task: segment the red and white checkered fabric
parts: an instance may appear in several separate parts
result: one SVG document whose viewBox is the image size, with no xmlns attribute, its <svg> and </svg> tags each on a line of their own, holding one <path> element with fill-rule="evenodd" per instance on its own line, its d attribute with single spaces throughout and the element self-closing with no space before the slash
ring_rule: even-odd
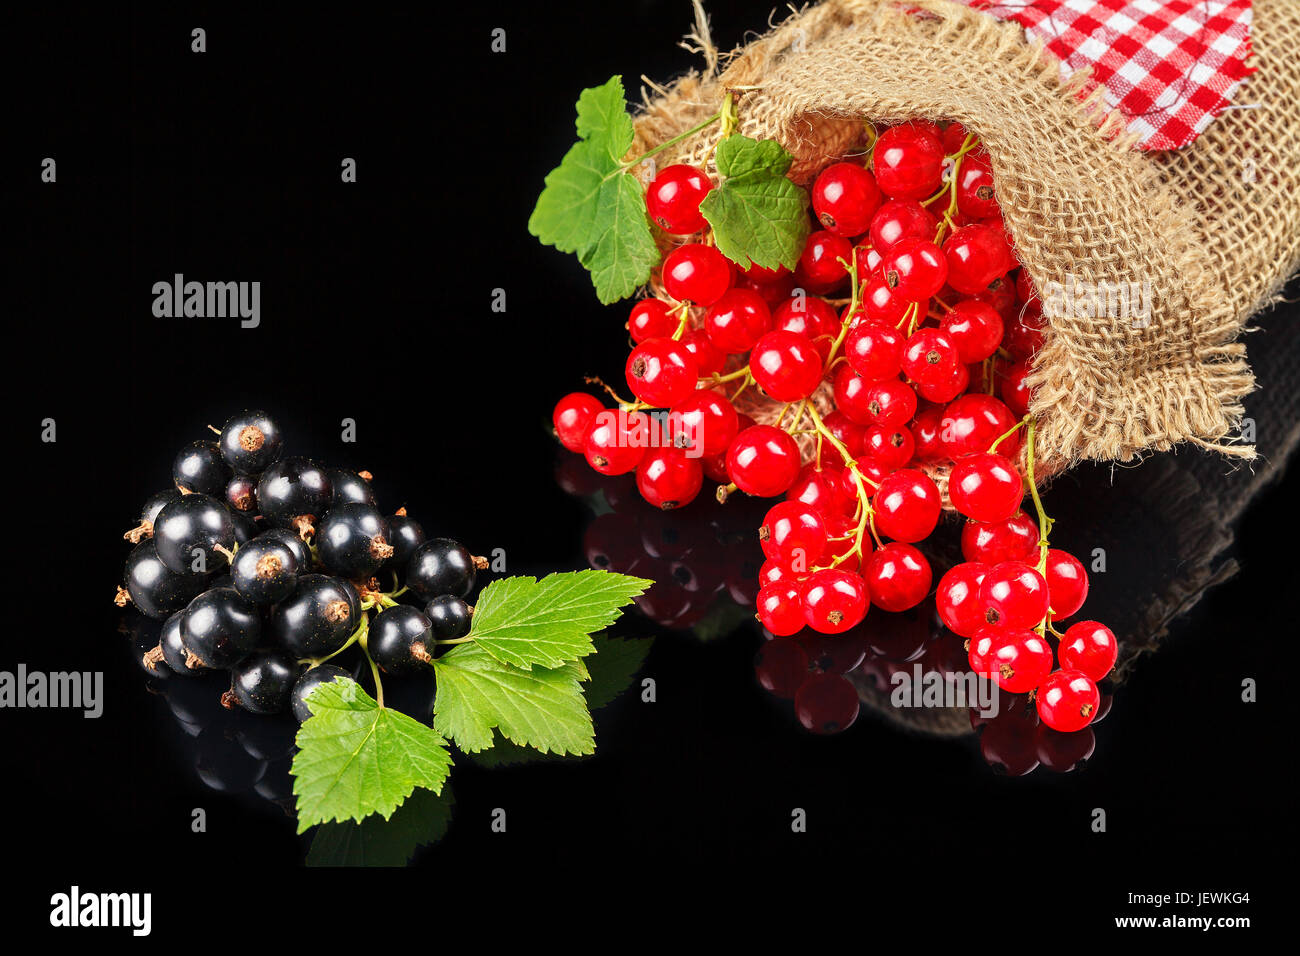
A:
<svg viewBox="0 0 1300 956">
<path fill-rule="evenodd" d="M 1229 103 L 1240 83 L 1253 70 L 1245 64 L 1250 52 L 1251 0 L 988 0 L 958 0 L 995 17 L 1020 23 L 1030 37 L 1042 39 L 1047 49 L 1061 61 L 1063 77 L 1087 66 L 1093 69 L 1088 91 L 1103 85 L 1107 105 L 1127 117 L 1129 131 L 1140 134 L 1140 149 L 1174 149 L 1190 144 Z"/>
</svg>

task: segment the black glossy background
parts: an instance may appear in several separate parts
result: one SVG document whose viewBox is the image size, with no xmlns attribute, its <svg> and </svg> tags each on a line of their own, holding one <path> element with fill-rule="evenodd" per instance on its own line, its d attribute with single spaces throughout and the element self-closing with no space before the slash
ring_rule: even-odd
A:
<svg viewBox="0 0 1300 956">
<path fill-rule="evenodd" d="M 128 656 L 110 598 L 128 547 L 119 538 L 146 494 L 165 484 L 174 450 L 242 406 L 264 406 L 280 416 L 295 449 L 376 473 L 381 498 L 479 550 L 505 547 L 514 572 L 581 567 L 583 507 L 556 488 L 546 418 L 552 401 L 588 371 L 618 376 L 623 309 L 599 307 L 576 263 L 534 243 L 523 225 L 544 176 L 570 143 L 575 95 L 616 72 L 665 78 L 693 63 L 674 43 L 690 22 L 686 2 L 560 5 L 476 5 L 448 17 L 319 12 L 283 19 L 217 8 L 49 16 L 15 34 L 28 59 L 6 110 L 17 115 L 5 157 L 5 189 L 16 183 L 22 214 L 7 228 L 9 396 L 8 626 L 0 646 L 0 667 L 103 670 L 108 712 L 95 722 L 60 712 L 0 712 L 6 857 L 22 864 L 21 884 L 0 898 L 15 925 L 45 925 L 49 893 L 69 887 L 152 890 L 156 934 L 189 923 L 195 898 L 236 887 L 241 898 L 271 892 L 287 906 L 362 885 L 358 875 L 299 871 L 306 845 L 271 805 L 221 796 L 200 785 L 169 717 Z M 1295 520 L 1293 476 L 1256 501 L 1236 542 L 1243 573 L 1208 596 L 1118 695 L 1083 772 L 1005 780 L 992 774 L 971 740 L 943 743 L 908 737 L 866 717 L 841 737 L 812 738 L 753 679 L 754 631 L 706 645 L 680 634 L 660 633 L 649 660 L 660 702 L 623 701 L 601 716 L 599 758 L 579 765 L 455 771 L 456 812 L 448 837 L 416 859 L 436 872 L 364 874 L 365 885 L 423 895 L 532 880 L 551 867 L 580 871 L 591 908 L 606 881 L 656 879 L 665 890 L 710 870 L 786 897 L 782 917 L 812 925 L 848 914 L 817 909 L 819 894 L 846 890 L 858 899 L 866 937 L 874 919 L 927 930 L 953 916 L 974 935 L 1001 925 L 1008 901 L 1031 922 L 1076 931 L 1105 928 L 1130 890 L 1246 889 L 1257 925 L 1280 907 L 1278 869 L 1295 837 L 1289 770 L 1295 751 L 1288 671 L 1296 577 L 1281 525 Z M 150 285 L 178 271 L 197 279 L 263 281 L 263 327 L 152 319 Z M 766 6 L 711 3 L 722 46 L 765 22 Z M 1295 354 L 1295 306 L 1264 321 L 1273 344 Z M 1138 566 L 1159 542 L 1135 538 L 1117 563 Z M 358 420 L 360 442 L 345 449 L 336 441 L 341 417 Z M 1261 703 L 1238 703 L 1240 677 L 1259 677 Z M 58 158 L 58 186 L 37 183 L 40 157 Z M 1104 469 L 1085 483 L 1104 522 Z M 488 832 L 491 808 L 509 808 L 509 834 Z M 40 445 L 35 423 L 55 417 L 60 441 Z M 359 184 L 339 184 L 341 157 L 358 159 Z M 792 806 L 810 811 L 808 834 L 788 832 Z M 209 833 L 189 833 L 191 807 L 208 809 Z M 1090 833 L 1088 812 L 1108 808 L 1109 833 Z M 508 53 L 490 54 L 488 31 L 507 28 Z M 207 28 L 208 53 L 189 53 L 189 30 Z M 488 310 L 493 287 L 509 294 L 504 317 Z"/>
</svg>

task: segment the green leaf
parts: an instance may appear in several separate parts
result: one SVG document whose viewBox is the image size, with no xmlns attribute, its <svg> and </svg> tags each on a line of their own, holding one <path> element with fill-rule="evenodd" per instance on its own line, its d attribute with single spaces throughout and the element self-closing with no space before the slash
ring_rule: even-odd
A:
<svg viewBox="0 0 1300 956">
<path fill-rule="evenodd" d="M 582 754 L 595 752 L 594 730 L 580 684 L 580 662 L 569 662 L 556 669 L 533 668 L 526 670 L 501 662 L 475 642 L 459 645 L 434 661 L 437 685 L 434 713 L 434 730 L 453 739 L 459 748 L 472 753 L 492 746 L 494 727 L 508 740 L 546 752 Z"/>
<path fill-rule="evenodd" d="M 793 157 L 775 140 L 759 141 L 734 133 L 719 143 L 715 162 L 724 180 L 707 194 L 699 209 L 712 226 L 716 247 L 733 261 L 746 268 L 752 263 L 766 268 L 795 267 L 809 232 L 807 192 L 785 177 Z"/>
<path fill-rule="evenodd" d="M 545 245 L 552 245 L 564 253 L 583 253 L 600 238 L 593 227 L 601 211 L 601 199 L 607 176 L 617 175 L 617 164 L 612 162 L 599 144 L 579 141 L 567 152 L 560 165 L 546 176 L 544 189 L 529 220 L 529 232 Z"/>
<path fill-rule="evenodd" d="M 598 210 L 593 232 L 598 237 L 594 244 L 580 254 L 580 261 L 590 273 L 601 304 L 610 304 L 630 295 L 649 278 L 652 268 L 659 260 L 660 254 L 652 236 L 647 217 L 644 194 L 640 182 L 627 175 L 621 174 L 604 182 L 597 200 Z"/>
<path fill-rule="evenodd" d="M 590 681 L 586 694 L 589 708 L 594 711 L 608 704 L 628 689 L 637 673 L 642 668 L 654 639 L 620 639 L 596 634 L 593 639 L 597 653 L 586 659 L 590 673 Z"/>
<path fill-rule="evenodd" d="M 418 787 L 387 821 L 374 814 L 360 821 L 333 822 L 322 824 L 315 833 L 305 862 L 308 867 L 399 867 L 407 864 L 418 847 L 435 843 L 445 835 L 450 823 L 454 802 L 450 787 L 445 787 L 440 794 Z"/>
<path fill-rule="evenodd" d="M 589 635 L 610 625 L 621 616 L 621 608 L 653 583 L 641 578 L 597 570 L 553 573 L 540 580 L 524 575 L 491 582 L 476 601 L 469 638 L 499 661 L 527 670 L 536 664 L 549 669 L 590 654 L 594 648 Z"/>
<path fill-rule="evenodd" d="M 333 820 L 362 819 L 376 813 L 387 819 L 417 786 L 440 792 L 452 763 L 445 741 L 432 729 L 406 715 L 380 706 L 356 682 L 340 678 L 317 687 L 306 700 L 313 715 L 300 727 L 296 741 L 299 750 L 292 763 L 300 834 L 316 824 Z"/>
<path fill-rule="evenodd" d="M 601 86 L 584 90 L 580 95 L 577 104 L 576 128 L 579 139 L 588 141 L 600 147 L 613 162 L 619 163 L 632 144 L 634 137 L 633 123 L 626 110 L 625 93 L 621 76 L 616 75 Z"/>
</svg>

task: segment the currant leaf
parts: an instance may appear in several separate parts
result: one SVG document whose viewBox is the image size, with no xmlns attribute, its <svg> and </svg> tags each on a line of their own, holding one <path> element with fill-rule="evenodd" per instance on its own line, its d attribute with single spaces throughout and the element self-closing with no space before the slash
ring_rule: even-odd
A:
<svg viewBox="0 0 1300 956">
<path fill-rule="evenodd" d="M 633 122 L 626 110 L 625 93 L 621 76 L 616 75 L 600 87 L 586 89 L 580 94 L 577 106 L 576 130 L 580 139 L 590 142 L 602 148 L 610 160 L 618 164 L 632 144 L 634 136 Z"/>
<path fill-rule="evenodd" d="M 340 678 L 316 687 L 306 699 L 312 714 L 302 725 L 295 740 L 299 749 L 291 766 L 297 803 L 299 834 L 316 824 L 336 820 L 360 820 L 375 813 L 387 820 L 417 786 L 440 792 L 453 763 L 444 739 L 434 730 L 407 715 L 382 707 L 355 682 Z"/>
<path fill-rule="evenodd" d="M 604 707 L 626 691 L 632 684 L 636 674 L 642 668 L 654 639 L 620 639 L 598 634 L 593 637 L 596 653 L 585 660 L 590 672 L 586 694 L 589 708 L 594 711 Z"/>
<path fill-rule="evenodd" d="M 387 821 L 374 814 L 360 821 L 329 822 L 321 825 L 314 835 L 304 864 L 309 867 L 400 867 L 406 865 L 419 847 L 436 843 L 444 836 L 450 824 L 454 802 L 450 787 L 445 787 L 440 794 L 418 787 L 394 812 Z"/>
<path fill-rule="evenodd" d="M 527 670 L 536 665 L 551 669 L 591 653 L 595 649 L 589 635 L 610 625 L 621 616 L 621 608 L 653 583 L 645 579 L 598 570 L 553 573 L 540 580 L 522 575 L 494 581 L 485 588 L 476 602 L 470 634 L 475 643 L 498 661 Z"/>
<path fill-rule="evenodd" d="M 580 261 L 591 274 L 598 298 L 602 304 L 610 304 L 627 297 L 648 280 L 652 269 L 659 259 L 659 252 L 652 236 L 647 217 L 644 194 L 638 181 L 624 173 L 604 182 L 598 197 L 598 213 L 592 230 L 598 237 L 594 243 L 580 254 Z"/>
<path fill-rule="evenodd" d="M 476 643 L 461 644 L 434 661 L 437 684 L 434 712 L 434 730 L 451 738 L 459 749 L 474 753 L 492 746 L 494 727 L 503 737 L 519 745 L 534 747 L 542 752 L 589 754 L 595 750 L 594 730 L 579 681 L 585 673 L 580 661 L 567 663 L 559 668 L 523 670 L 497 660 Z"/>
<path fill-rule="evenodd" d="M 775 140 L 754 140 L 736 133 L 722 140 L 717 149 L 716 164 L 723 181 L 708 193 L 700 206 L 700 211 L 711 225 L 717 248 L 730 259 L 746 269 L 752 263 L 770 269 L 782 266 L 792 269 L 796 266 L 810 229 L 806 211 L 809 200 L 807 192 L 785 177 L 793 159 L 790 154 Z"/>
</svg>

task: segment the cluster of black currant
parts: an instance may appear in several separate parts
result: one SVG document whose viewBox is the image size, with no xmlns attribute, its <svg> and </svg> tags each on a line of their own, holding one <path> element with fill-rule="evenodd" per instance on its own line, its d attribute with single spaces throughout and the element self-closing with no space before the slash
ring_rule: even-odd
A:
<svg viewBox="0 0 1300 956">
<path fill-rule="evenodd" d="M 421 526 L 401 509 L 387 517 L 376 507 L 368 473 L 326 468 L 304 457 L 282 457 L 283 435 L 274 421 L 261 411 L 246 411 L 228 420 L 216 440 L 195 441 L 181 450 L 173 468 L 174 487 L 147 498 L 138 525 L 123 536 L 134 544 L 116 600 L 163 622 L 158 645 L 143 654 L 145 668 L 191 676 L 214 670 L 229 670 L 232 682 L 221 703 L 259 714 L 279 713 L 291 708 L 300 721 L 310 716 L 305 699 L 317 685 L 351 673 L 329 662 L 356 644 L 374 668 L 396 674 L 415 672 L 432 659 L 438 644 L 458 641 L 470 631 L 472 608 L 465 602 L 486 562 L 450 538 L 427 539 Z M 382 589 L 380 577 L 393 579 L 389 590 Z"/>
</svg>

